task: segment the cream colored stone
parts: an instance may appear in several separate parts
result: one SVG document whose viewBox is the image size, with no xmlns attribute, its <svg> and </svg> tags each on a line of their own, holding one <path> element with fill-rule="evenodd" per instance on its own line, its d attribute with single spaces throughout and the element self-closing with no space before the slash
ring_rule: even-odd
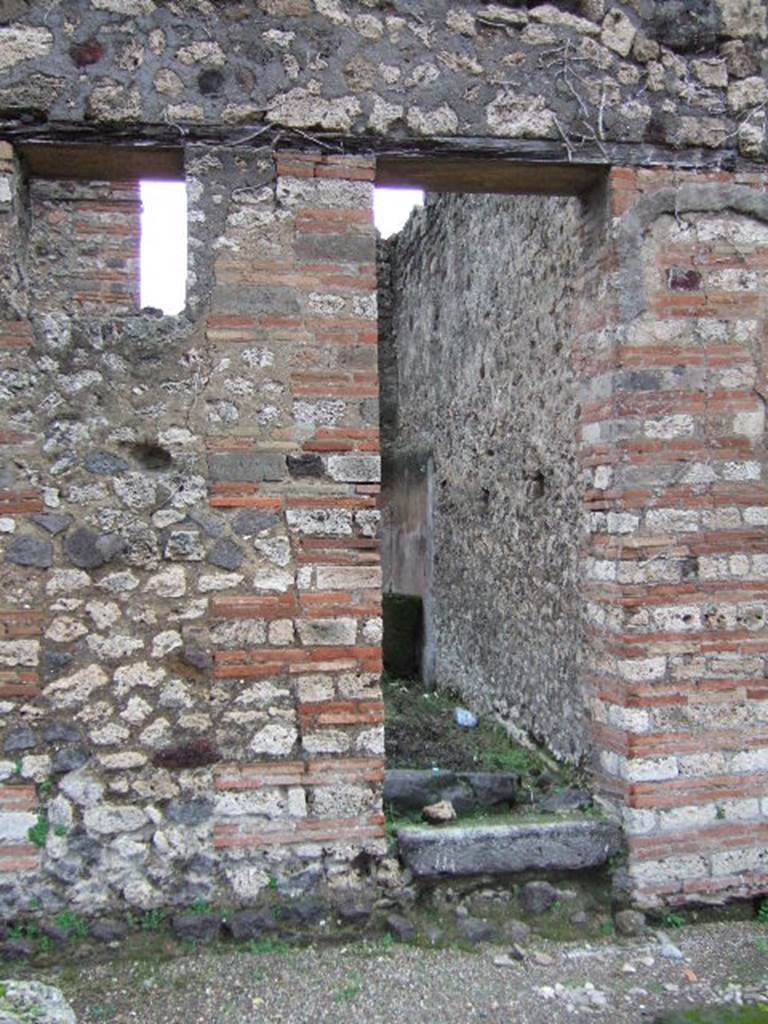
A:
<svg viewBox="0 0 768 1024">
<path fill-rule="evenodd" d="M 41 58 L 47 56 L 53 44 L 53 35 L 48 28 L 17 25 L 0 26 L 0 70 L 6 70 L 24 61 Z"/>
<path fill-rule="evenodd" d="M 600 39 L 603 45 L 625 58 L 630 53 L 637 29 L 627 15 L 617 9 L 612 9 L 606 15 L 603 21 Z"/>
<path fill-rule="evenodd" d="M 287 92 L 277 95 L 269 102 L 266 118 L 269 122 L 290 127 L 317 127 L 331 130 L 346 131 L 351 130 L 356 116 L 360 114 L 361 108 L 358 99 L 354 95 L 330 99 L 319 94 L 320 90 L 301 87 L 297 87 Z"/>
</svg>

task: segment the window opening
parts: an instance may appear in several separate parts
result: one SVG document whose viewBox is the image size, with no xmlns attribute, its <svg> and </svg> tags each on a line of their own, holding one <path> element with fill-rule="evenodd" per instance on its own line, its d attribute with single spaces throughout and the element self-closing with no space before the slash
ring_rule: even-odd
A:
<svg viewBox="0 0 768 1024">
<path fill-rule="evenodd" d="M 165 315 L 176 315 L 184 309 L 186 295 L 187 241 L 187 207 L 185 183 L 181 181 L 146 181 L 141 181 L 140 189 L 142 206 L 141 221 L 140 286 L 141 306 L 161 309 Z"/>
<path fill-rule="evenodd" d="M 419 189 L 388 187 L 375 188 L 374 197 L 374 220 L 376 228 L 384 238 L 388 238 L 400 231 L 407 221 L 412 211 L 418 206 L 424 205 L 424 192 Z"/>
</svg>

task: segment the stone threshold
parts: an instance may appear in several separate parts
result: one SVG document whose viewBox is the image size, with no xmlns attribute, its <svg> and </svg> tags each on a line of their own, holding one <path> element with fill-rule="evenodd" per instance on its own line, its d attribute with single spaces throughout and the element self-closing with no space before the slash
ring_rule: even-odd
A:
<svg viewBox="0 0 768 1024">
<path fill-rule="evenodd" d="M 397 828 L 396 835 L 401 859 L 416 879 L 441 879 L 479 875 L 499 876 L 532 872 L 592 870 L 601 867 L 622 848 L 622 834 L 618 825 L 606 819 L 589 818 L 514 823 L 453 825 L 440 827 L 409 825 Z"/>
</svg>

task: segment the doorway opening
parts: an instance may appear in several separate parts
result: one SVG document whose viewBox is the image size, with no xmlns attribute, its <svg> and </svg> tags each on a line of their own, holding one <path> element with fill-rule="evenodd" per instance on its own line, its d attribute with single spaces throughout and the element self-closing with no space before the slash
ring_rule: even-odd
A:
<svg viewBox="0 0 768 1024">
<path fill-rule="evenodd" d="M 383 162 L 378 178 L 388 185 L 422 184 L 426 195 L 400 230 L 379 241 L 379 332 L 381 395 L 385 692 L 389 687 L 388 759 L 399 767 L 492 770 L 525 768 L 563 780 L 555 761 L 580 766 L 588 749 L 580 674 L 583 620 L 578 574 L 582 526 L 582 474 L 578 451 L 580 385 L 577 368 L 591 223 L 600 213 L 601 192 L 592 173 L 575 167 L 570 178 L 540 172 L 521 181 L 503 163 L 458 161 L 453 169 L 424 159 L 420 167 Z"/>
</svg>

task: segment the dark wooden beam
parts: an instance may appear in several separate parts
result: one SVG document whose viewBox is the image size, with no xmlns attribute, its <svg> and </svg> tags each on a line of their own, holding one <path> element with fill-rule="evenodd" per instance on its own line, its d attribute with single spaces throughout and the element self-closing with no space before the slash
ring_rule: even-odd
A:
<svg viewBox="0 0 768 1024">
<path fill-rule="evenodd" d="M 502 157 L 383 155 L 377 157 L 376 184 L 382 186 L 420 188 L 428 192 L 558 195 L 578 195 L 593 187 L 605 172 L 604 168 L 587 164 L 543 162 L 526 162 Z"/>
<path fill-rule="evenodd" d="M 94 181 L 145 180 L 184 180 L 183 151 L 177 148 L 119 144 L 77 144 L 33 143 L 22 143 L 18 148 L 27 176 L 51 179 L 73 179 Z"/>
</svg>

